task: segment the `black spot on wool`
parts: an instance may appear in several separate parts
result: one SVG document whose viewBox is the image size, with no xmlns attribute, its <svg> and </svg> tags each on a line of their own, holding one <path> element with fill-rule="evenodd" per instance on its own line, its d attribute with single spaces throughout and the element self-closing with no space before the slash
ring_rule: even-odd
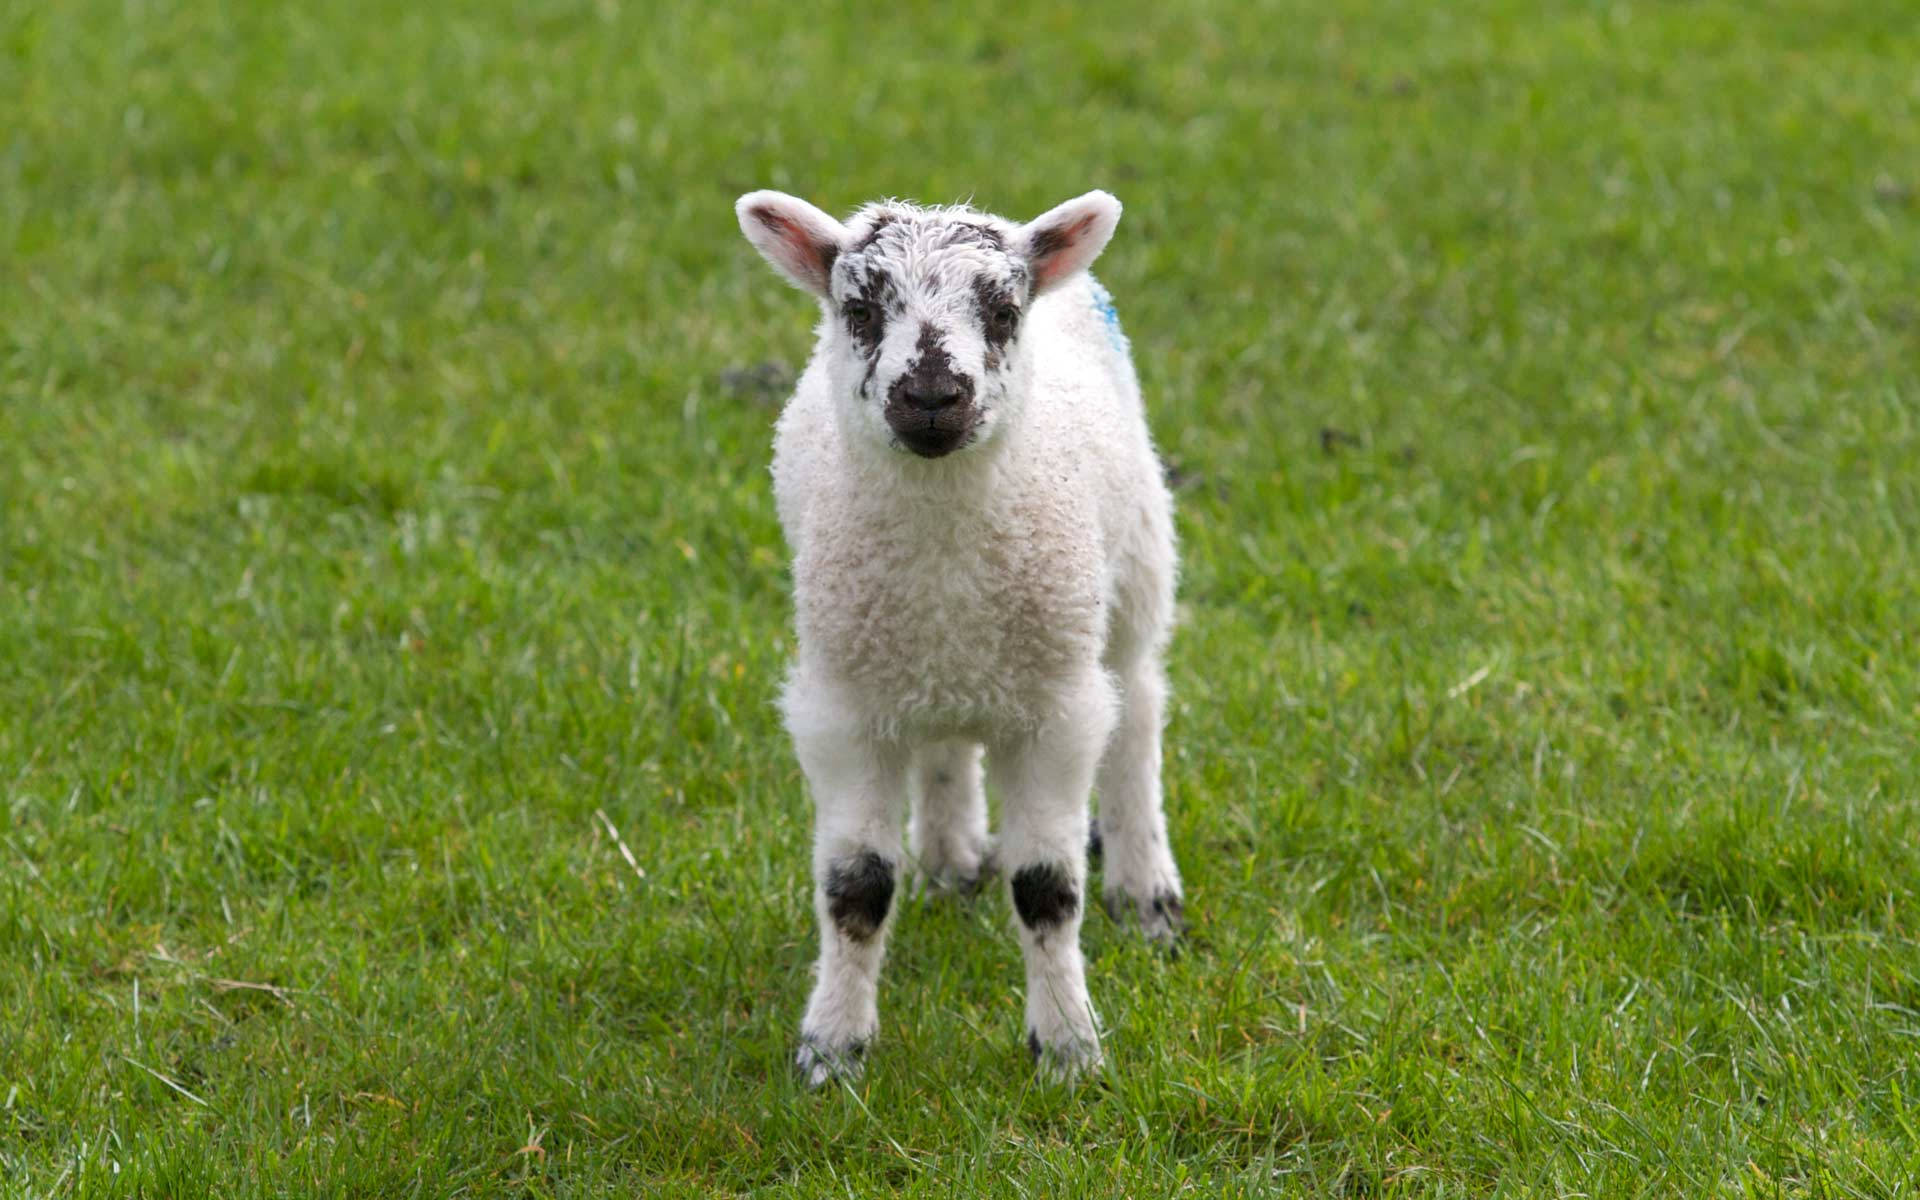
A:
<svg viewBox="0 0 1920 1200">
<path fill-rule="evenodd" d="M 897 435 L 938 434 L 945 450 L 953 449 L 947 440 L 962 435 L 969 420 L 968 407 L 974 395 L 975 381 L 970 375 L 957 371 L 955 362 L 941 343 L 939 332 L 930 323 L 922 325 L 909 368 L 888 387 L 886 414 Z"/>
<path fill-rule="evenodd" d="M 952 245 L 971 243 L 981 245 L 994 250 L 1005 250 L 1005 240 L 998 231 L 990 227 L 969 222 L 957 222 L 951 228 L 947 244 Z"/>
<path fill-rule="evenodd" d="M 989 353 L 989 360 L 997 365 L 1002 351 L 1017 331 L 1021 314 L 1014 296 L 1004 285 L 983 273 L 975 277 L 972 285 L 978 314 Z M 1012 309 L 1012 320 L 1004 324 L 996 320 L 996 313 Z"/>
<path fill-rule="evenodd" d="M 894 873 L 891 864 L 877 852 L 869 849 L 829 867 L 824 886 L 830 916 L 842 933 L 852 941 L 865 942 L 876 934 L 886 919 L 895 887 Z"/>
<path fill-rule="evenodd" d="M 853 253 L 862 253 L 871 248 L 880 238 L 884 231 L 898 219 L 890 213 L 881 213 L 874 218 L 872 226 L 852 248 Z"/>
<path fill-rule="evenodd" d="M 1067 870 L 1059 864 L 1043 863 L 1023 867 L 1012 876 L 1011 887 L 1014 906 L 1023 924 L 1029 929 L 1039 932 L 1057 927 L 1078 910 L 1078 897 Z"/>
<path fill-rule="evenodd" d="M 893 281 L 887 273 L 864 264 L 849 264 L 848 282 L 853 298 L 863 303 L 870 309 L 870 318 L 864 326 L 855 322 L 850 314 L 843 313 L 850 334 L 868 361 L 870 376 L 879 354 L 889 312 L 898 306 L 898 293 Z"/>
<path fill-rule="evenodd" d="M 941 341 L 940 334 L 931 323 L 923 323 L 915 344 L 915 358 L 909 364 L 909 373 L 923 371 L 929 373 L 953 373 L 954 363 Z"/>
</svg>

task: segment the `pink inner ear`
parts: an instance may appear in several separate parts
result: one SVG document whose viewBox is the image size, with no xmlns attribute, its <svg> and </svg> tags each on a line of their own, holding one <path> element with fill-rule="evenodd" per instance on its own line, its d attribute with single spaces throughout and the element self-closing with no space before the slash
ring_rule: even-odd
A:
<svg viewBox="0 0 1920 1200">
<path fill-rule="evenodd" d="M 798 224 L 769 207 L 753 209 L 753 217 L 794 251 L 798 252 L 812 245 L 812 241 Z"/>
<path fill-rule="evenodd" d="M 1084 235 L 1098 217 L 1089 213 L 1067 226 L 1041 230 L 1034 235 L 1032 246 L 1037 283 L 1043 285 L 1051 282 L 1065 271 L 1066 263 L 1071 257 L 1068 253 Z"/>
<path fill-rule="evenodd" d="M 750 210 L 752 217 L 778 238 L 792 267 L 796 270 L 809 275 L 824 276 L 826 262 L 833 247 L 814 238 L 805 227 L 768 206 L 761 206 Z"/>
<path fill-rule="evenodd" d="M 763 225 L 767 227 L 785 240 L 792 241 L 797 240 L 803 233 L 793 222 L 779 214 L 770 207 L 761 207 L 754 210 L 752 215 Z"/>
</svg>

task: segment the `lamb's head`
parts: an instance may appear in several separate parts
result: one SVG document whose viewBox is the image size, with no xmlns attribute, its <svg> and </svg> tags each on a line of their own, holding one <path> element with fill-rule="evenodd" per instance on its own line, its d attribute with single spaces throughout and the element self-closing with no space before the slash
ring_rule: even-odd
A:
<svg viewBox="0 0 1920 1200">
<path fill-rule="evenodd" d="M 934 459 L 987 442 L 1016 418 L 1026 395 L 1030 356 L 1021 329 L 1032 301 L 1084 270 L 1104 248 L 1120 217 L 1120 203 L 1103 190 L 1090 192 L 1022 225 L 964 207 L 923 208 L 897 201 L 868 205 L 843 224 L 805 201 L 775 191 L 757 191 L 740 198 L 735 209 L 744 235 L 786 279 L 820 299 L 826 314 L 821 329 L 831 387 L 845 427 L 874 444 Z"/>
</svg>

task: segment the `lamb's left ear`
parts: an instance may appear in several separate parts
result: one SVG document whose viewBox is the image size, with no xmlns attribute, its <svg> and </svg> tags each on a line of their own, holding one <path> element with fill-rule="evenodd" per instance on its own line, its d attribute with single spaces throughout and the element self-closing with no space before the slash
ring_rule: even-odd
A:
<svg viewBox="0 0 1920 1200">
<path fill-rule="evenodd" d="M 846 239 L 846 227 L 826 213 L 801 199 L 774 190 L 760 190 L 742 196 L 736 203 L 736 214 L 743 234 L 782 275 L 797 286 L 824 299 L 829 293 L 829 272 Z"/>
<path fill-rule="evenodd" d="M 1045 293 L 1090 265 L 1106 245 L 1116 227 L 1122 211 L 1119 200 L 1103 190 L 1094 190 L 1052 209 L 1021 228 L 1016 244 L 1023 250 L 1033 274 L 1034 295 Z"/>
</svg>

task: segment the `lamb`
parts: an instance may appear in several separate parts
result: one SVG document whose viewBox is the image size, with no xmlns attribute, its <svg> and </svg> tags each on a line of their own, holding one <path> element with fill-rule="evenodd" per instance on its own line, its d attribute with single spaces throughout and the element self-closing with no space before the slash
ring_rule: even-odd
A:
<svg viewBox="0 0 1920 1200">
<path fill-rule="evenodd" d="M 821 941 L 816 980 L 803 1020 L 796 1064 L 810 1086 L 857 1074 L 878 1027 L 876 983 L 903 866 L 937 889 L 970 890 L 994 868 L 1007 876 L 1026 968 L 1026 1046 L 1046 1079 L 1073 1079 L 1098 1065 L 1102 1057 L 1079 945 L 1090 836 L 1090 792 L 1097 787 L 1108 912 L 1166 943 L 1183 929 L 1182 885 L 1168 841 L 1160 780 L 1164 650 L 1172 624 L 1176 562 L 1171 501 L 1149 434 L 1131 353 L 1106 290 L 1085 271 L 1114 233 L 1122 208 L 1108 193 L 1093 190 L 1022 225 L 963 206 L 931 208 L 891 200 L 863 207 L 844 224 L 801 199 L 764 189 L 739 198 L 735 211 L 744 235 L 782 276 L 821 301 L 816 349 L 777 425 L 773 464 L 776 507 L 791 550 L 798 645 L 783 699 L 784 718 L 816 806 L 814 901 Z M 1002 803 L 1002 836 L 990 849 L 985 780 Z M 901 856 L 901 810 L 909 808 L 907 860 Z"/>
</svg>

